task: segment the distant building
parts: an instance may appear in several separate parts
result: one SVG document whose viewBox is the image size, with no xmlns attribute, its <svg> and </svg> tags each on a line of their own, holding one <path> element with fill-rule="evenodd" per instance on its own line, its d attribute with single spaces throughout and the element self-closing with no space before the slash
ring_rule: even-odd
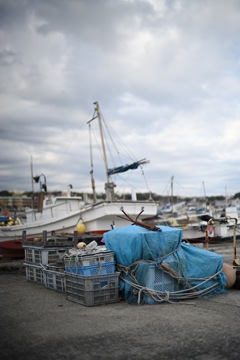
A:
<svg viewBox="0 0 240 360">
<path fill-rule="evenodd" d="M 5 210 L 9 210 L 11 212 L 17 211 L 21 211 L 25 209 L 26 208 L 31 208 L 32 206 L 32 198 L 25 195 L 22 196 L 0 196 L 0 215 L 1 213 L 2 215 Z"/>
</svg>

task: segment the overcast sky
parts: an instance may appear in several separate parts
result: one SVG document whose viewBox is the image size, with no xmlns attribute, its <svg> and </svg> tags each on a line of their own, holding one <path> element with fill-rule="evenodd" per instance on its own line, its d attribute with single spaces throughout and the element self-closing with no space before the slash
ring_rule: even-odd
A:
<svg viewBox="0 0 240 360">
<path fill-rule="evenodd" d="M 42 174 L 46 175 L 48 190 L 66 190 L 70 183 L 75 191 L 91 191 L 89 131 L 87 122 L 92 118 L 94 111 L 94 102 L 98 101 L 105 123 L 111 128 L 114 144 L 105 146 L 112 150 L 108 157 L 109 167 L 122 165 L 145 158 L 151 163 L 112 178 L 117 186 L 116 191 L 123 192 L 133 188 L 137 191 L 150 191 L 162 195 L 170 193 L 170 179 L 174 176 L 173 191 L 176 196 L 233 195 L 240 190 L 240 0 L 27 0 L 0 0 L 0 190 L 20 190 L 31 191 L 31 157 L 34 176 Z M 91 136 L 94 177 L 97 191 L 104 191 L 105 173 L 103 161 L 99 150 L 100 144 L 97 127 L 98 123 L 95 119 L 91 124 Z M 39 190 L 39 184 L 34 184 L 35 191 Z"/>
</svg>

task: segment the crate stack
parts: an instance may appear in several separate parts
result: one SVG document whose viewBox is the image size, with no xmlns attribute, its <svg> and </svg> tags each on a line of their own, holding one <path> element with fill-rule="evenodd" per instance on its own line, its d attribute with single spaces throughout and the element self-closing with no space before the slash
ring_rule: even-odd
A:
<svg viewBox="0 0 240 360">
<path fill-rule="evenodd" d="M 91 306 L 119 302 L 119 274 L 116 270 L 114 258 L 114 252 L 108 250 L 104 247 L 100 246 L 94 250 L 88 251 L 85 250 L 79 251 L 64 258 L 65 268 L 66 292 L 66 299 L 79 303 L 86 306 Z"/>
<path fill-rule="evenodd" d="M 25 254 L 25 267 L 27 280 L 37 282 L 43 284 L 47 288 L 65 293 L 65 278 L 63 257 L 66 251 L 74 245 L 77 241 L 77 235 L 73 233 L 73 236 L 59 235 L 48 236 L 46 231 L 43 231 L 42 237 L 31 239 L 27 238 L 26 232 L 23 232 L 23 246 Z"/>
</svg>

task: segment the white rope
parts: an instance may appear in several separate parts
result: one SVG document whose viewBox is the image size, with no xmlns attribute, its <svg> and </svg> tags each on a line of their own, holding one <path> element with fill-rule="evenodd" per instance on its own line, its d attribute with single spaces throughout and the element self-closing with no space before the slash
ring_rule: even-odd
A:
<svg viewBox="0 0 240 360">
<path fill-rule="evenodd" d="M 202 281 L 198 284 L 194 286 L 190 286 L 190 287 L 186 289 L 178 290 L 171 292 L 166 290 L 160 291 L 152 289 L 139 285 L 139 284 L 135 278 L 135 282 L 129 280 L 120 275 L 121 280 L 122 280 L 138 291 L 138 299 L 137 301 L 139 305 L 141 302 L 141 297 L 142 293 L 150 297 L 154 300 L 158 302 L 166 302 L 173 303 L 175 299 L 175 301 L 198 298 L 199 297 L 210 293 L 219 285 L 219 281 L 201 290 L 197 290 L 197 288 L 203 285 L 207 282 L 212 280 L 217 278 L 215 277 L 220 274 L 222 270 L 207 278 Z M 198 278 L 190 278 L 190 279 L 198 281 Z"/>
</svg>

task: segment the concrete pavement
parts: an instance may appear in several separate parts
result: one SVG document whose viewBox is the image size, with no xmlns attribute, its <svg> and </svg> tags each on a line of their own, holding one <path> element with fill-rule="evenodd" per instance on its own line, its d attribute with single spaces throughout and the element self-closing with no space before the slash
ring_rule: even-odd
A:
<svg viewBox="0 0 240 360">
<path fill-rule="evenodd" d="M 59 360 L 81 360 L 114 359 L 129 360 L 144 359 L 160 360 L 186 359 L 207 360 L 240 359 L 240 290 L 231 289 L 227 294 L 222 294 L 209 299 L 198 299 L 188 302 L 172 304 L 167 303 L 155 305 L 131 305 L 124 301 L 117 303 L 92 307 L 88 307 L 66 300 L 65 294 L 45 288 L 43 284 L 27 281 L 24 268 L 20 266 L 0 269 L 0 322 L 1 326 L 0 351 L 1 360 L 32 360 L 36 359 Z M 232 261 L 230 245 L 228 249 L 222 250 L 228 258 L 228 263 Z"/>
</svg>

